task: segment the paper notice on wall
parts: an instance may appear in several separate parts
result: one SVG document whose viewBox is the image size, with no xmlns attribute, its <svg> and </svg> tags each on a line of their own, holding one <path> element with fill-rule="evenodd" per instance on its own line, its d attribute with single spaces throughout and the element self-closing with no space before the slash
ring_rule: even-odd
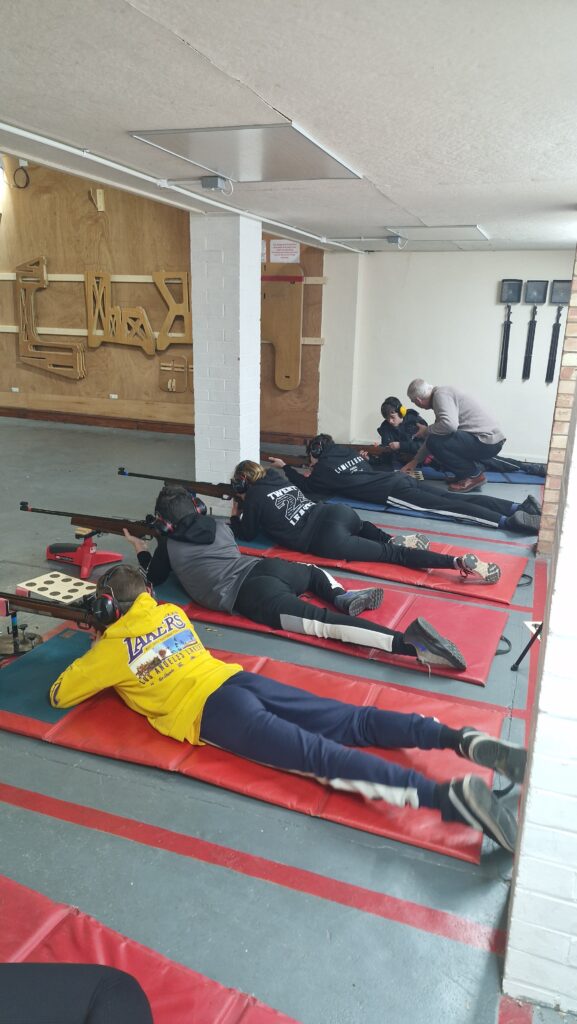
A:
<svg viewBox="0 0 577 1024">
<path fill-rule="evenodd" d="M 269 244 L 270 246 L 270 263 L 299 263 L 300 259 L 300 243 L 294 241 L 282 239 L 271 239 Z"/>
<path fill-rule="evenodd" d="M 261 242 L 261 263 L 266 263 L 267 259 L 266 239 L 262 239 Z"/>
</svg>

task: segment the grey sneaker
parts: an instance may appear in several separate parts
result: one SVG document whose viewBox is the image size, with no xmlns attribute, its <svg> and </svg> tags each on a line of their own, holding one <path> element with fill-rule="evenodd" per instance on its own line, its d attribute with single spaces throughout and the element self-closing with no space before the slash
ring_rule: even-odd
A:
<svg viewBox="0 0 577 1024">
<path fill-rule="evenodd" d="M 461 779 L 453 779 L 450 783 L 440 786 L 440 798 L 442 819 L 446 821 L 458 821 L 484 833 L 509 852 L 514 853 L 517 833 L 517 824 L 513 815 L 491 791 L 482 779 L 475 775 L 468 775 Z"/>
<path fill-rule="evenodd" d="M 430 546 L 430 542 L 427 536 L 420 533 L 415 534 L 401 535 L 397 535 L 391 539 L 390 543 L 395 546 L 423 550 L 428 550 Z"/>
<path fill-rule="evenodd" d="M 475 763 L 495 770 L 515 783 L 522 783 L 524 779 L 527 759 L 527 751 L 523 746 L 495 738 L 472 727 L 464 727 L 460 733 L 459 751 L 462 756 Z"/>
<path fill-rule="evenodd" d="M 380 606 L 383 600 L 384 592 L 382 588 L 371 588 L 369 589 L 355 590 L 344 593 L 337 596 L 334 602 L 335 607 L 341 612 L 352 617 L 356 617 L 366 610 L 373 610 Z"/>
<path fill-rule="evenodd" d="M 519 508 L 516 512 L 509 516 L 505 521 L 506 528 L 515 532 L 519 532 L 538 533 L 540 525 L 540 515 L 530 513 Z"/>
<path fill-rule="evenodd" d="M 541 515 L 542 510 L 541 506 L 535 497 L 529 494 L 520 505 L 519 510 L 526 512 L 532 515 Z"/>
<path fill-rule="evenodd" d="M 415 647 L 417 660 L 421 663 L 427 665 L 448 665 L 461 671 L 466 668 L 466 662 L 456 645 L 441 635 L 425 618 L 416 618 L 405 630 L 402 638 L 404 642 Z"/>
<path fill-rule="evenodd" d="M 482 561 L 473 553 L 468 553 L 457 557 L 456 562 L 462 576 L 466 578 L 472 576 L 482 580 L 489 584 L 493 584 L 497 583 L 501 576 L 501 571 L 498 565 L 492 562 L 487 563 Z"/>
</svg>

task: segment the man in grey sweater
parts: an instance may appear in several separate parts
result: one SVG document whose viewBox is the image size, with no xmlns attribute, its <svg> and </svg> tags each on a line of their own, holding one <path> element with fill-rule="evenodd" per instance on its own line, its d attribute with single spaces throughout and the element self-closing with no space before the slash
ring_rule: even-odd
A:
<svg viewBox="0 0 577 1024">
<path fill-rule="evenodd" d="M 416 436 L 422 438 L 423 444 L 413 459 L 402 468 L 400 472 L 411 472 L 430 454 L 448 471 L 454 473 L 455 479 L 449 486 L 449 490 L 463 493 L 480 487 L 486 480 L 483 470 L 485 464 L 499 453 L 506 439 L 503 433 L 491 417 L 473 397 L 451 386 L 433 386 L 418 377 L 409 384 L 407 393 L 411 401 L 421 409 L 432 409 L 435 414 L 435 422 L 429 426 L 419 426 Z"/>
</svg>

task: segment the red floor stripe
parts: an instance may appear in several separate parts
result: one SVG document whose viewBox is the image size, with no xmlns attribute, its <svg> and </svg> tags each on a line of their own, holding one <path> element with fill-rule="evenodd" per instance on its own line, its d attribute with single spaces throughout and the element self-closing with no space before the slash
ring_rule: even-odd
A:
<svg viewBox="0 0 577 1024">
<path fill-rule="evenodd" d="M 0 800 L 7 804 L 64 821 L 184 856 L 364 912 L 492 953 L 502 955 L 505 947 L 505 933 L 445 912 L 336 880 L 305 870 L 283 864 L 152 825 L 0 783 Z"/>
<path fill-rule="evenodd" d="M 521 1004 L 505 996 L 501 998 L 499 1006 L 498 1024 L 532 1024 L 533 1018 L 533 1007 L 529 1004 Z"/>
</svg>

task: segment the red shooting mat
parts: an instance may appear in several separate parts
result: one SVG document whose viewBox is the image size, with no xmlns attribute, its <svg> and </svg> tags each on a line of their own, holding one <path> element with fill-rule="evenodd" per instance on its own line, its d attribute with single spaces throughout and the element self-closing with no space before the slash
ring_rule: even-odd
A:
<svg viewBox="0 0 577 1024">
<path fill-rule="evenodd" d="M 9 711 L 0 711 L 0 728 L 42 739 L 50 743 L 103 756 L 171 771 L 292 810 L 331 821 L 478 864 L 482 839 L 481 834 L 463 825 L 442 823 L 438 812 L 425 809 L 395 808 L 380 801 L 366 802 L 356 795 L 332 791 L 314 780 L 262 766 L 210 746 L 192 747 L 155 732 L 144 717 L 130 710 L 113 691 L 107 691 L 67 712 L 55 723 Z M 215 656 L 228 663 L 242 663 L 244 668 L 310 692 L 359 705 L 432 716 L 454 728 L 471 725 L 498 736 L 507 711 L 470 701 L 454 700 L 409 688 L 358 680 L 354 677 L 236 653 L 214 651 Z M 492 772 L 458 758 L 452 750 L 409 750 L 387 751 L 371 750 L 376 755 L 414 769 L 440 782 L 475 771 L 491 784 Z"/>
<path fill-rule="evenodd" d="M 54 902 L 45 896 L 0 875 L 0 909 L 2 921 L 0 936 L 0 961 L 14 963 L 91 963 L 117 968 L 134 976 L 140 983 L 150 1002 L 155 1024 L 258 1024 L 296 1024 L 292 1019 L 237 990 L 227 988 L 208 978 L 171 960 L 107 927 L 95 919 L 73 907 Z"/>
<path fill-rule="evenodd" d="M 500 609 L 480 607 L 472 603 L 441 599 L 420 593 L 386 587 L 382 604 L 377 610 L 365 612 L 355 620 L 359 625 L 365 620 L 402 632 L 416 617 L 423 617 L 433 624 L 438 631 L 455 643 L 464 656 L 467 668 L 461 673 L 449 667 L 435 666 L 430 669 L 431 674 L 463 680 L 478 685 L 485 685 L 509 613 Z M 362 658 L 427 672 L 429 667 L 420 664 L 415 658 L 397 655 L 370 647 L 279 630 L 252 621 L 244 616 L 206 609 L 193 601 L 183 607 L 190 619 L 258 632 L 272 633 L 319 647 Z M 363 589 L 367 587 L 367 581 L 340 579 L 346 590 Z M 324 603 L 307 594 L 307 600 L 319 606 Z"/>
<path fill-rule="evenodd" d="M 447 544 L 432 543 L 430 550 L 455 557 L 466 552 L 473 552 L 481 561 L 497 563 L 501 569 L 501 579 L 495 584 L 476 583 L 462 577 L 458 571 L 446 569 L 432 569 L 416 570 L 388 563 L 350 561 L 325 558 L 312 553 L 307 554 L 276 546 L 265 548 L 240 545 L 241 553 L 263 557 L 278 557 L 288 561 L 311 561 L 320 566 L 338 569 L 376 578 L 474 598 L 493 603 L 510 604 L 528 561 L 526 557 L 476 549 L 466 546 L 466 542 L 458 547 Z"/>
</svg>

